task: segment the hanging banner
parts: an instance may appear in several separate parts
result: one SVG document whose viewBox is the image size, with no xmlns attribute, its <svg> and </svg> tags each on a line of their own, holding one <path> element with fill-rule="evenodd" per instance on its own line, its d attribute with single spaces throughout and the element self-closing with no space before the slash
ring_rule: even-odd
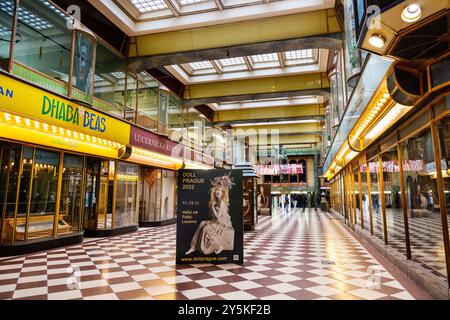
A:
<svg viewBox="0 0 450 320">
<path fill-rule="evenodd" d="M 257 211 L 258 215 L 272 215 L 271 208 L 272 208 L 272 204 L 271 189 L 272 185 L 270 183 L 266 183 L 264 184 L 259 184 L 257 187 L 257 194 L 256 198 L 257 206 Z"/>
<path fill-rule="evenodd" d="M 178 170 L 178 195 L 177 218 L 176 259 L 177 264 L 211 263 L 215 264 L 228 263 L 243 263 L 243 175 L 242 170 L 186 170 Z"/>
</svg>

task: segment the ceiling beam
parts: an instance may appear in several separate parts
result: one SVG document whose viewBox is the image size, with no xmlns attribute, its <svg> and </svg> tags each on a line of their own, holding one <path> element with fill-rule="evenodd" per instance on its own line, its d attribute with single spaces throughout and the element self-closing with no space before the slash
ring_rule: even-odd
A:
<svg viewBox="0 0 450 320">
<path fill-rule="evenodd" d="M 224 10 L 224 6 L 221 0 L 214 0 L 217 7 L 220 11 L 223 11 Z"/>
<path fill-rule="evenodd" d="M 280 122 L 291 121 L 300 121 L 311 120 L 324 121 L 325 117 L 324 116 L 316 115 L 313 115 L 309 116 L 302 116 L 285 118 L 285 117 L 265 119 L 247 119 L 228 121 L 221 121 L 213 122 L 213 125 L 221 127 L 226 126 L 240 125 L 244 124 L 263 123 L 267 123 L 270 119 L 270 123 L 275 125 L 276 124 Z M 247 127 L 243 127 L 241 128 L 245 128 Z"/>
<path fill-rule="evenodd" d="M 286 97 L 293 96 L 297 97 L 306 96 L 322 96 L 328 98 L 330 94 L 330 88 L 324 89 L 298 90 L 287 92 L 268 92 L 256 94 L 244 94 L 232 96 L 212 97 L 206 98 L 188 99 L 184 99 L 185 106 L 194 106 L 204 104 L 220 103 L 225 102 L 242 101 L 264 99 L 268 99 Z"/>
<path fill-rule="evenodd" d="M 171 1 L 173 0 L 163 0 L 174 16 L 179 17 L 180 15 L 180 13 L 177 7 L 178 6 Z"/>
<path fill-rule="evenodd" d="M 233 57 L 238 57 L 249 56 L 271 52 L 282 52 L 295 50 L 314 49 L 326 49 L 339 50 L 343 47 L 342 33 L 329 34 L 282 40 L 277 40 L 260 43 L 254 43 L 231 46 L 226 46 L 193 51 L 179 52 L 172 52 L 152 55 L 148 56 L 131 57 L 128 59 L 129 69 L 138 72 L 147 68 L 182 64 L 192 62 L 196 62 L 210 60 L 218 60 Z M 246 61 L 248 66 L 252 62 Z"/>
</svg>

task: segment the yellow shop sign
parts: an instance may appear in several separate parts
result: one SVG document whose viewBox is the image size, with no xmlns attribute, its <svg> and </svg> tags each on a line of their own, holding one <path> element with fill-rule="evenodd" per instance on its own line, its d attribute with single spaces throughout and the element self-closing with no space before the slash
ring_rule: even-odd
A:
<svg viewBox="0 0 450 320">
<path fill-rule="evenodd" d="M 129 141 L 130 131 L 130 125 L 126 123 L 75 103 L 6 76 L 0 74 L 0 109 L 15 114 L 57 126 L 126 145 Z"/>
</svg>

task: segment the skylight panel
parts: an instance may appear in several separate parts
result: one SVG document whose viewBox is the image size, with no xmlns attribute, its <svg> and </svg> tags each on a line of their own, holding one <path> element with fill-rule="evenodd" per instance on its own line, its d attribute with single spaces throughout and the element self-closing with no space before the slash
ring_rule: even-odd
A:
<svg viewBox="0 0 450 320">
<path fill-rule="evenodd" d="M 279 61 L 278 60 L 278 56 L 276 53 L 273 53 L 269 54 L 263 54 L 251 56 L 252 61 L 256 63 L 273 62 Z"/>
<path fill-rule="evenodd" d="M 220 64 L 225 67 L 232 66 L 245 65 L 245 61 L 244 58 L 240 57 L 236 58 L 232 58 L 224 59 L 219 60 Z"/>
<path fill-rule="evenodd" d="M 125 79 L 125 73 L 123 72 L 112 72 L 111 75 L 113 75 L 115 78 L 120 79 Z"/>
<path fill-rule="evenodd" d="M 195 71 L 201 70 L 212 69 L 214 68 L 210 61 L 202 61 L 201 62 L 197 62 L 189 63 L 190 67 Z"/>
<path fill-rule="evenodd" d="M 160 10 L 167 9 L 168 7 L 164 0 L 131 0 L 131 3 L 142 13 Z"/>
<path fill-rule="evenodd" d="M 177 0 L 177 2 L 178 2 L 180 6 L 190 5 L 193 4 L 205 2 L 210 0 Z"/>
<path fill-rule="evenodd" d="M 54 27 L 54 25 L 44 19 L 40 17 L 36 14 L 22 7 L 19 7 L 18 14 L 18 20 L 22 23 L 26 24 L 28 26 L 37 30 L 41 30 L 50 29 Z M 13 15 L 13 11 L 14 5 L 12 1 L 5 1 L 0 3 L 0 10 L 6 13 L 11 16 Z"/>
<path fill-rule="evenodd" d="M 307 49 L 305 50 L 301 50 L 289 51 L 285 53 L 285 58 L 288 60 L 295 60 L 312 59 L 313 57 L 313 53 L 312 49 Z"/>
<path fill-rule="evenodd" d="M 250 57 L 250 59 L 254 68 L 273 68 L 278 67 L 281 65 L 280 64 L 277 53 L 269 53 L 271 54 L 266 54 L 254 55 Z"/>
</svg>

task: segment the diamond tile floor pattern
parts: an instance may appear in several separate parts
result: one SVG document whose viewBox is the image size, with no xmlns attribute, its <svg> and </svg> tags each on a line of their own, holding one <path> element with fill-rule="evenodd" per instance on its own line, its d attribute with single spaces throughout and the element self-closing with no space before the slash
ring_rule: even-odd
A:
<svg viewBox="0 0 450 320">
<path fill-rule="evenodd" d="M 245 262 L 242 266 L 233 264 L 217 265 L 197 265 L 175 266 L 175 239 L 176 229 L 174 225 L 140 230 L 136 233 L 86 242 L 82 244 L 29 255 L 0 260 L 0 299 L 182 299 L 226 299 L 278 299 L 289 300 L 339 299 L 425 299 L 425 295 L 406 279 L 398 280 L 337 222 L 326 213 L 312 211 L 301 212 L 293 209 L 291 213 L 260 217 L 256 230 L 245 234 Z"/>
</svg>

